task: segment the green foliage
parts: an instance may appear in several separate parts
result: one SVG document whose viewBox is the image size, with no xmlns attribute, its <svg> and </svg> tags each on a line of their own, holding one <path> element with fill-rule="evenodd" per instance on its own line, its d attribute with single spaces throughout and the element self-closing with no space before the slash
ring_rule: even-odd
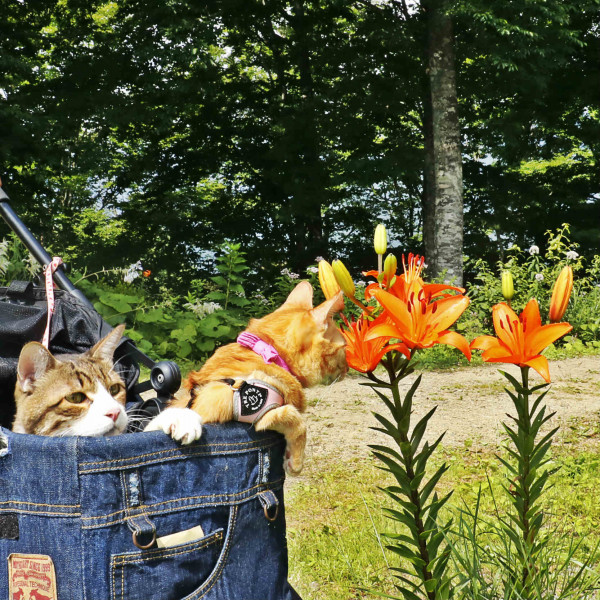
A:
<svg viewBox="0 0 600 600">
<path fill-rule="evenodd" d="M 111 324 L 127 323 L 126 333 L 138 346 L 141 350 L 156 360 L 171 359 L 185 366 L 197 367 L 221 345 L 232 342 L 249 319 L 249 313 L 258 317 L 258 305 L 245 298 L 244 275 L 248 268 L 238 245 L 226 244 L 221 247 L 222 255 L 217 258 L 216 269 L 220 273 L 207 282 L 196 280 L 192 282 L 191 289 L 185 297 L 174 296 L 167 288 L 160 289 L 158 295 L 151 293 L 146 279 L 138 276 L 130 283 L 120 281 L 116 274 L 123 276 L 123 271 L 113 273 L 103 272 L 101 278 L 85 276 L 75 283 L 94 304 L 97 311 Z M 129 271 L 136 273 L 135 264 Z"/>
<path fill-rule="evenodd" d="M 221 274 L 210 278 L 216 285 L 216 289 L 207 295 L 207 299 L 219 303 L 223 310 L 234 309 L 242 309 L 250 303 L 246 298 L 243 285 L 245 281 L 244 273 L 249 269 L 244 258 L 245 253 L 240 251 L 240 244 L 225 244 L 220 248 L 223 253 L 217 260 L 216 269 Z"/>
<path fill-rule="evenodd" d="M 291 581 L 305 600 L 341 600 L 388 597 L 394 593 L 394 578 L 387 566 L 395 560 L 391 552 L 385 549 L 378 531 L 387 530 L 399 534 L 405 533 L 404 525 L 392 530 L 392 522 L 378 509 L 386 499 L 380 487 L 394 484 L 394 477 L 388 473 L 384 480 L 376 462 L 363 458 L 330 465 L 325 470 L 295 483 L 290 489 L 287 498 Z M 516 594 L 503 588 L 507 573 L 502 561 L 506 557 L 517 559 L 503 528 L 511 503 L 504 490 L 508 475 L 496 458 L 496 451 L 504 459 L 510 458 L 505 449 L 475 444 L 469 447 L 440 446 L 431 461 L 432 472 L 445 463 L 450 467 L 440 482 L 440 493 L 455 489 L 454 495 L 442 510 L 442 518 L 454 520 L 448 539 L 452 551 L 449 567 L 457 600 L 520 600 Z M 545 494 L 544 502 L 548 544 L 538 558 L 539 570 L 545 573 L 544 587 L 536 600 L 560 598 L 572 600 L 594 600 L 600 584 L 597 523 L 600 515 L 597 493 L 600 482 L 600 456 L 598 452 L 598 423 L 577 420 L 565 427 L 570 433 L 551 448 L 552 466 L 560 467 Z M 563 592 L 565 579 L 580 573 L 571 589 Z"/>
<path fill-rule="evenodd" d="M 405 600 L 446 600 L 453 596 L 451 579 L 447 573 L 450 550 L 446 542 L 451 526 L 451 521 L 442 522 L 438 514 L 450 498 L 452 492 L 441 497 L 437 495 L 436 486 L 448 468 L 444 463 L 431 475 L 426 474 L 428 462 L 444 435 L 431 444 L 427 440 L 422 444 L 427 425 L 436 410 L 432 410 L 411 428 L 411 418 L 413 399 L 421 380 L 420 375 L 403 398 L 399 393 L 398 383 L 413 371 L 410 361 L 399 355 L 391 355 L 381 360 L 389 374 L 389 384 L 370 373 L 368 383 L 390 412 L 391 420 L 378 413 L 373 414 L 381 426 L 372 428 L 390 437 L 393 441 L 388 445 L 370 445 L 374 455 L 381 463 L 381 469 L 388 472 L 395 478 L 395 484 L 382 488 L 392 502 L 392 507 L 383 510 L 394 525 L 403 527 L 403 532 L 383 534 L 388 543 L 386 548 L 403 561 L 390 568 L 398 582 L 395 586 Z"/>
<path fill-rule="evenodd" d="M 421 205 L 425 131 L 426 66 L 422 56 L 426 11 L 416 3 L 320 1 L 252 3 L 207 3 L 182 0 L 157 4 L 135 0 L 75 2 L 8 2 L 3 15 L 4 30 L 0 40 L 0 113 L 5 142 L 0 149 L 4 185 L 23 219 L 40 239 L 79 270 L 123 267 L 139 260 L 154 272 L 155 294 L 162 284 L 185 296 L 191 279 L 211 277 L 213 250 L 225 239 L 241 245 L 255 278 L 246 280 L 247 294 L 274 286 L 283 265 L 300 274 L 329 248 L 360 268 L 376 219 L 387 225 L 393 250 L 417 249 L 422 240 Z M 544 230 L 558 228 L 568 213 L 574 239 L 586 256 L 597 249 L 598 129 L 595 89 L 588 84 L 596 70 L 597 0 L 576 3 L 462 0 L 453 4 L 462 138 L 464 143 L 465 235 L 467 253 L 495 264 L 508 245 L 543 245 Z"/>
<path fill-rule="evenodd" d="M 0 240 L 0 285 L 7 286 L 12 280 L 22 280 L 26 281 L 36 278 L 41 272 L 41 268 L 14 234 L 10 234 L 9 238 Z"/>
<path fill-rule="evenodd" d="M 546 251 L 542 255 L 537 245 L 524 250 L 515 245 L 508 250 L 504 258 L 493 269 L 483 258 L 469 262 L 468 267 L 474 274 L 474 282 L 467 285 L 471 303 L 464 319 L 456 326 L 459 330 L 472 334 L 493 333 L 493 326 L 491 321 L 492 305 L 505 301 L 501 292 L 501 271 L 506 270 L 511 272 L 514 281 L 515 295 L 510 305 L 518 314 L 532 297 L 538 300 L 542 320 L 547 320 L 552 288 L 561 269 L 568 263 L 572 266 L 574 273 L 574 288 L 568 308 L 563 319 L 573 325 L 572 334 L 564 340 L 565 344 L 600 347 L 600 286 L 600 255 L 585 257 L 577 254 L 578 246 L 569 240 L 570 225 L 564 224 L 555 231 L 547 231 Z"/>
</svg>

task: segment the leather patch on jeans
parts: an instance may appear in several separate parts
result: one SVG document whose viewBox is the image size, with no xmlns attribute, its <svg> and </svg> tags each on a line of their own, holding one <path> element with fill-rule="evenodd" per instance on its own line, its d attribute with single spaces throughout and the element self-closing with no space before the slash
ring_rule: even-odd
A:
<svg viewBox="0 0 600 600">
<path fill-rule="evenodd" d="M 43 555 L 11 554 L 8 558 L 9 586 L 9 598 L 16 600 L 57 600 L 57 592 L 56 577 L 53 562 L 50 556 Z"/>
<path fill-rule="evenodd" d="M 19 526 L 18 515 L 15 513 L 6 513 L 4 514 L 0 514 L 0 539 L 19 540 Z"/>
</svg>

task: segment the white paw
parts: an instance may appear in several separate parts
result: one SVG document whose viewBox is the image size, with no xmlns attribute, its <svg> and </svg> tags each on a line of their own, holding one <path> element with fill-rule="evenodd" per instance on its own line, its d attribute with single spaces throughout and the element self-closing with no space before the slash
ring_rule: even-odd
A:
<svg viewBox="0 0 600 600">
<path fill-rule="evenodd" d="M 191 409 L 183 408 L 167 408 L 151 421 L 145 429 L 145 431 L 162 431 L 177 441 L 184 445 L 190 444 L 201 437 L 202 429 L 202 421 L 200 415 Z"/>
</svg>

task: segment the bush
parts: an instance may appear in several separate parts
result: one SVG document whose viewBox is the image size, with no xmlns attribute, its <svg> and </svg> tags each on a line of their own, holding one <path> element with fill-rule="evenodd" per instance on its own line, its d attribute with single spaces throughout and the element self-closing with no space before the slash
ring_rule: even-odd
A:
<svg viewBox="0 0 600 600">
<path fill-rule="evenodd" d="M 540 254 L 538 246 L 533 246 L 526 250 L 514 246 L 508 250 L 506 258 L 492 267 L 482 259 L 467 261 L 467 270 L 474 272 L 474 283 L 467 284 L 468 294 L 471 299 L 470 309 L 465 315 L 459 329 L 470 337 L 492 331 L 491 306 L 503 301 L 500 276 L 503 270 L 510 270 L 514 281 L 515 295 L 510 304 L 518 314 L 530 298 L 536 298 L 541 307 L 548 307 L 554 282 L 562 268 L 569 263 L 574 272 L 574 289 L 564 320 L 573 325 L 573 332 L 562 343 L 583 349 L 587 346 L 600 348 L 600 256 L 582 257 L 576 251 L 577 246 L 569 241 L 569 224 L 564 224 L 559 230 L 546 232 L 548 240 L 545 255 Z M 547 322 L 547 314 L 542 314 L 542 320 Z"/>
</svg>

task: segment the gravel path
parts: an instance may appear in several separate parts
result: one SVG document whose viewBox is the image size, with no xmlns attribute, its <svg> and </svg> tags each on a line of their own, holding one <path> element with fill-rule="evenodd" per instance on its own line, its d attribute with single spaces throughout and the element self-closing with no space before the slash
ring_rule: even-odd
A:
<svg viewBox="0 0 600 600">
<path fill-rule="evenodd" d="M 501 422 L 513 408 L 509 397 L 504 390 L 506 380 L 498 371 L 498 366 L 519 378 L 519 370 L 516 366 L 484 364 L 480 366 L 454 369 L 440 372 L 425 372 L 420 387 L 415 396 L 413 423 L 433 407 L 438 407 L 428 426 L 427 439 L 434 439 L 445 431 L 444 445 L 461 445 L 466 442 L 483 445 L 499 443 L 502 435 Z M 307 391 L 309 408 L 307 412 L 308 438 L 305 468 L 300 478 L 288 478 L 288 484 L 293 486 L 295 481 L 316 477 L 325 470 L 331 462 L 360 460 L 369 456 L 368 445 L 386 437 L 370 429 L 376 422 L 371 411 L 382 411 L 383 415 L 387 409 L 371 389 L 361 386 L 362 377 L 351 375 L 342 381 L 326 387 L 317 387 Z M 550 367 L 552 382 L 546 401 L 549 410 L 557 412 L 551 422 L 553 426 L 578 417 L 592 418 L 600 415 L 600 355 L 551 362 Z M 402 383 L 402 392 L 408 389 L 417 375 L 413 374 Z M 536 373 L 532 372 L 533 382 L 544 383 Z"/>
</svg>

